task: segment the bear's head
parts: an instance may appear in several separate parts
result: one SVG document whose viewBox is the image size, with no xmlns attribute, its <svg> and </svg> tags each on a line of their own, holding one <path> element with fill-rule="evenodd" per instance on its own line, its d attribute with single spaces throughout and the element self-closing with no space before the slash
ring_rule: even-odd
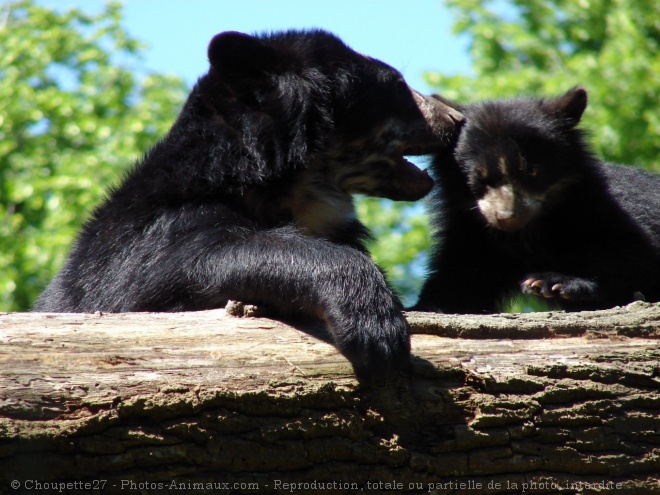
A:
<svg viewBox="0 0 660 495">
<path fill-rule="evenodd" d="M 241 142 L 241 149 L 235 152 L 251 159 L 250 163 L 235 174 L 246 186 L 279 178 L 290 171 L 316 168 L 347 194 L 359 193 L 398 200 L 416 200 L 428 193 L 433 183 L 428 174 L 406 160 L 403 156 L 426 154 L 451 145 L 463 120 L 462 114 L 439 100 L 424 96 L 408 87 L 400 73 L 382 62 L 355 52 L 332 34 L 318 30 L 290 31 L 257 37 L 235 32 L 225 32 L 214 37 L 209 46 L 208 53 L 211 68 L 209 74 L 200 81 L 200 88 L 213 122 L 230 130 L 230 134 Z"/>
<path fill-rule="evenodd" d="M 540 213 L 562 198 L 563 190 L 580 181 L 585 172 L 585 152 L 582 143 L 583 132 L 576 128 L 587 105 L 587 92 L 579 86 L 556 98 L 546 99 L 529 98 L 489 101 L 468 106 L 463 109 L 468 119 L 457 142 L 455 157 L 477 202 L 478 210 L 490 226 L 505 231 L 517 231 L 525 227 L 538 217 Z"/>
</svg>

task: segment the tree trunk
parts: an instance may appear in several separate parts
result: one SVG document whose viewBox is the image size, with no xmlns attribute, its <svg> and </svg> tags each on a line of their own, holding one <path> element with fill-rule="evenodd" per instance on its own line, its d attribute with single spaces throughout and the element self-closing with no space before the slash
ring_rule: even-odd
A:
<svg viewBox="0 0 660 495">
<path fill-rule="evenodd" d="M 263 318 L 234 318 L 223 310 L 173 314 L 0 314 L 0 493 L 329 493 L 545 494 L 604 493 L 614 495 L 660 493 L 660 348 L 660 305 L 638 303 L 602 312 L 464 316 L 411 313 L 407 315 L 413 329 L 413 372 L 376 383 L 357 383 L 349 364 L 327 341 L 325 330 L 317 325 L 289 324 Z"/>
</svg>

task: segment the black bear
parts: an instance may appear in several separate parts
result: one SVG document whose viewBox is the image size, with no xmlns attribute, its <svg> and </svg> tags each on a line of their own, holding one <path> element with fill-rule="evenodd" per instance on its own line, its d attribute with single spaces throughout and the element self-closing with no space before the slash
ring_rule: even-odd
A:
<svg viewBox="0 0 660 495">
<path fill-rule="evenodd" d="M 566 310 L 600 309 L 628 303 L 643 296 L 650 301 L 660 301 L 660 176 L 632 167 L 602 163 L 589 150 L 584 131 L 576 128 L 587 105 L 587 92 L 581 88 L 574 88 L 562 96 L 551 99 L 524 98 L 480 103 L 460 108 L 466 119 L 454 150 L 439 153 L 431 168 L 439 185 L 430 202 L 434 219 L 434 251 L 430 257 L 429 274 L 415 309 L 459 313 L 496 312 L 504 298 L 521 292 L 550 299 Z"/>
<path fill-rule="evenodd" d="M 449 146 L 463 118 L 459 111 L 409 89 L 399 72 L 381 62 L 355 52 L 329 32 L 312 30 L 280 32 L 256 37 L 231 31 L 215 36 L 208 48 L 210 71 L 198 80 L 172 129 L 132 169 L 85 223 L 63 268 L 40 297 L 34 309 L 45 312 L 71 312 L 184 311 L 223 307 L 229 299 L 265 306 L 284 314 L 310 316 L 325 320 L 338 348 L 351 360 L 357 372 L 374 373 L 404 365 L 409 355 L 409 330 L 400 303 L 363 246 L 369 231 L 356 219 L 351 193 L 358 193 L 397 200 L 418 200 L 427 194 L 434 183 L 428 175 L 404 159 L 404 155 L 419 154 Z"/>
</svg>

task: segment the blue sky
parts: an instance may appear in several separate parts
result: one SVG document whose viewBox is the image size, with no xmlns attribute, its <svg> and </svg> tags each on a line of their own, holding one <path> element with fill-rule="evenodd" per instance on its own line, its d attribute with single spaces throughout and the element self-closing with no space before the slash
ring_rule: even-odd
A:
<svg viewBox="0 0 660 495">
<path fill-rule="evenodd" d="M 124 26 L 132 36 L 147 43 L 149 47 L 145 54 L 145 64 L 148 69 L 180 76 L 191 85 L 207 70 L 206 48 L 211 38 L 219 32 L 229 30 L 253 33 L 292 28 L 323 28 L 335 33 L 354 49 L 368 55 L 382 60 L 400 70 L 410 85 L 423 92 L 430 91 L 421 76 L 426 70 L 452 74 L 469 72 L 469 60 L 466 41 L 450 33 L 454 17 L 441 0 L 161 0 L 127 0 L 124 6 Z M 105 2 L 101 0 L 39 0 L 41 5 L 63 9 L 74 7 L 96 13 Z"/>
</svg>

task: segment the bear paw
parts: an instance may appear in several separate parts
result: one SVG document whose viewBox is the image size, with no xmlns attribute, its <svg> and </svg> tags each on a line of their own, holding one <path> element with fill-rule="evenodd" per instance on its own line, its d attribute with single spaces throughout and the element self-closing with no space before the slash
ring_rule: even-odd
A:
<svg viewBox="0 0 660 495">
<path fill-rule="evenodd" d="M 597 297 L 597 284 L 590 280 L 548 272 L 544 273 L 530 274 L 521 284 L 521 289 L 524 294 L 532 295 L 549 299 L 558 299 L 568 301 L 574 301 L 594 299 Z"/>
</svg>

